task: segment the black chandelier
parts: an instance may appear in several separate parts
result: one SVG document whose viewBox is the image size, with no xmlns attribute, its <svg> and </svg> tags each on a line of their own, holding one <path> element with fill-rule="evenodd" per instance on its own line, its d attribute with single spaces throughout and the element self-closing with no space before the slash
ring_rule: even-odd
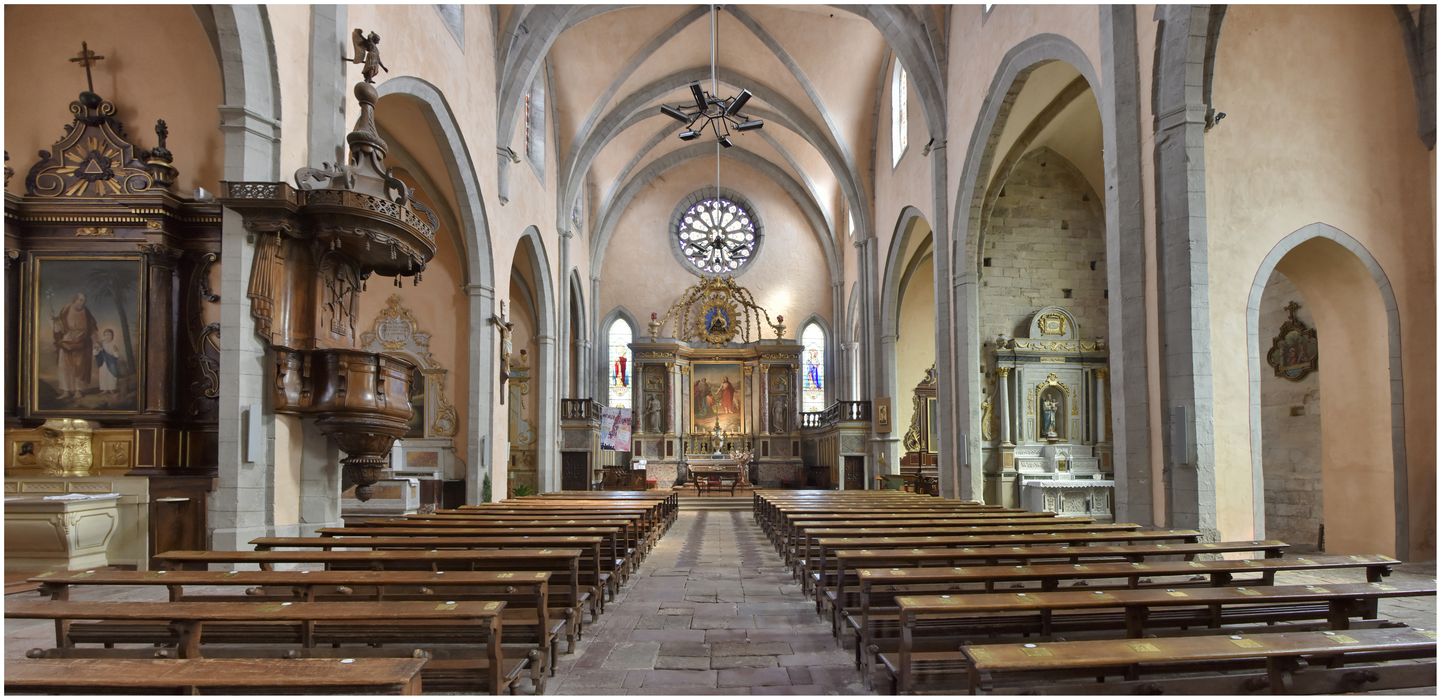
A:
<svg viewBox="0 0 1441 700">
<path fill-rule="evenodd" d="M 704 91 L 699 82 L 692 82 L 689 86 L 694 102 L 694 111 L 687 111 L 691 106 L 672 107 L 666 104 L 660 107 L 661 113 L 687 125 L 678 135 L 682 141 L 691 141 L 699 137 L 709 129 L 714 133 L 720 145 L 729 149 L 733 144 L 730 137 L 732 128 L 739 133 L 763 128 L 764 123 L 761 119 L 749 119 L 740 113 L 753 94 L 746 88 L 733 97 L 721 99 L 714 94 L 717 88 L 716 65 L 717 37 L 716 20 L 716 5 L 710 7 L 711 23 L 711 92 Z"/>
</svg>

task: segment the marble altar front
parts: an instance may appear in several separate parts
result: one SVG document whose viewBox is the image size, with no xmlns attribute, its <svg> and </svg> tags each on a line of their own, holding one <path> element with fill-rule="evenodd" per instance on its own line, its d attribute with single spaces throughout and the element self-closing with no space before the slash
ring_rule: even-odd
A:
<svg viewBox="0 0 1441 700">
<path fill-rule="evenodd" d="M 71 571 L 108 566 L 107 549 L 120 524 L 117 504 L 121 497 L 119 493 L 6 497 L 5 502 L 5 571 L 35 571 L 51 568 Z"/>
</svg>

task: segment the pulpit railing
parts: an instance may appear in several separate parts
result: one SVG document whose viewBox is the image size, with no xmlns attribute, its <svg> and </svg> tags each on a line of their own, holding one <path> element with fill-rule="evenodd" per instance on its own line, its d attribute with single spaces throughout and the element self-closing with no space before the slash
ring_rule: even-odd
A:
<svg viewBox="0 0 1441 700">
<path fill-rule="evenodd" d="M 602 405 L 586 397 L 585 399 L 561 399 L 561 420 L 584 421 L 599 421 Z"/>
<path fill-rule="evenodd" d="M 801 428 L 806 429 L 822 429 L 832 427 L 843 422 L 863 422 L 871 420 L 871 401 L 837 401 L 822 411 L 801 413 Z"/>
</svg>

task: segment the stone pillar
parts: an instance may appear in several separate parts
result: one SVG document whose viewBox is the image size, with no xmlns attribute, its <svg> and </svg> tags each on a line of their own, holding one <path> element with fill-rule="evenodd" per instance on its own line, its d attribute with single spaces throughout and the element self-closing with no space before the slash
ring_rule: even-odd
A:
<svg viewBox="0 0 1441 700">
<path fill-rule="evenodd" d="M 507 441 L 489 439 L 494 435 L 504 435 L 505 425 L 496 426 L 494 421 L 497 415 L 504 419 L 507 413 L 495 410 L 498 400 L 494 393 L 499 390 L 498 371 L 494 359 L 497 348 L 494 325 L 490 321 L 495 309 L 494 289 L 485 285 L 474 284 L 464 287 L 469 299 L 469 359 L 471 370 L 469 377 L 470 412 L 465 432 L 467 443 L 465 502 L 471 504 L 481 503 L 485 476 L 491 476 L 493 494 L 504 494 L 508 484 L 508 474 L 504 468 L 506 458 L 496 460 L 491 453 L 496 444 L 505 445 Z M 500 464 L 503 468 L 492 470 L 494 464 Z"/>
<path fill-rule="evenodd" d="M 1094 378 L 1095 412 L 1095 440 L 1098 445 L 1109 441 L 1109 426 L 1107 425 L 1106 414 L 1107 368 L 1097 368 L 1091 373 Z"/>
<path fill-rule="evenodd" d="M 999 416 L 1001 440 L 1003 445 L 1009 446 L 1014 444 L 1012 438 L 1011 430 L 1009 378 L 1011 367 L 998 367 L 997 372 L 997 395 L 995 399 L 995 409 Z"/>
<path fill-rule="evenodd" d="M 560 490 L 559 457 L 559 399 L 556 357 L 556 338 L 552 335 L 539 334 L 535 337 L 538 358 L 533 366 L 533 377 L 535 381 L 534 399 L 537 403 L 536 448 L 536 460 L 538 487 L 540 491 Z"/>
</svg>

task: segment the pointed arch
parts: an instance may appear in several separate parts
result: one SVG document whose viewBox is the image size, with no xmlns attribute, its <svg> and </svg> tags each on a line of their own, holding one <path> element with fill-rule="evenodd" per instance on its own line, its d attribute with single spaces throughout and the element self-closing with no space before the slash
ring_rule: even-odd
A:
<svg viewBox="0 0 1441 700">
<path fill-rule="evenodd" d="M 608 404 L 609 375 L 612 371 L 609 342 L 609 337 L 612 326 L 616 321 L 622 321 L 632 329 L 632 338 L 637 337 L 641 327 L 633 314 L 624 305 L 618 305 L 603 316 L 596 329 L 595 335 L 597 347 L 596 347 L 593 379 L 595 388 L 594 394 L 599 402 Z"/>
<path fill-rule="evenodd" d="M 1259 324 L 1262 296 L 1267 283 L 1279 263 L 1290 253 L 1307 242 L 1326 239 L 1347 251 L 1363 266 L 1377 287 L 1386 315 L 1391 429 L 1391 452 L 1395 514 L 1395 554 L 1399 557 L 1410 557 L 1410 525 L 1404 413 L 1404 389 L 1399 308 L 1393 287 L 1379 263 L 1365 246 L 1344 231 L 1323 222 L 1316 222 L 1296 230 L 1279 241 L 1261 262 L 1251 288 L 1246 309 L 1249 377 L 1253 523 L 1258 537 L 1263 536 L 1265 525 L 1264 483 L 1262 470 L 1261 395 L 1261 359 L 1257 350 L 1261 341 Z M 1345 332 L 1327 329 L 1321 332 Z"/>
<path fill-rule="evenodd" d="M 492 432 L 498 389 L 494 374 L 496 339 L 494 325 L 488 321 L 495 312 L 495 276 L 493 248 L 484 198 L 468 146 L 454 112 L 443 93 L 434 84 L 417 77 L 405 75 L 388 79 L 377 86 L 379 97 L 403 96 L 417 105 L 424 116 L 445 167 L 461 232 L 455 237 L 461 244 L 465 262 L 466 290 L 470 297 L 469 310 L 470 384 L 468 388 L 472 406 L 465 431 L 467 443 L 467 502 L 478 503 L 485 474 L 490 472 L 491 453 L 486 439 Z"/>
<path fill-rule="evenodd" d="M 536 467 L 540 491 L 560 489 L 558 456 L 559 403 L 557 368 L 557 329 L 560 321 L 556 318 L 556 290 L 541 234 L 535 225 L 526 228 L 517 242 L 515 260 L 523 258 L 531 263 L 529 272 L 534 283 L 531 293 L 535 296 L 537 357 L 532 364 L 535 390 L 533 394 L 537 409 Z M 529 255 L 521 256 L 522 250 Z"/>
</svg>

